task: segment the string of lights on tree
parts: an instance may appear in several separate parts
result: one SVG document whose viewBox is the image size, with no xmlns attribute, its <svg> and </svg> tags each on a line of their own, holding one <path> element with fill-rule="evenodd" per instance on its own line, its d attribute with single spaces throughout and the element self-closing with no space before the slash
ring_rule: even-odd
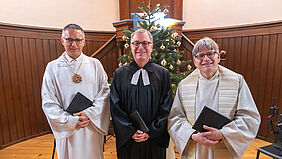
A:
<svg viewBox="0 0 282 159">
<path fill-rule="evenodd" d="M 175 31 L 176 29 L 172 27 L 164 26 L 164 21 L 157 17 L 161 14 L 166 15 L 170 12 L 167 10 L 167 5 L 160 7 L 160 4 L 158 4 L 151 10 L 150 0 L 148 7 L 143 3 L 137 8 L 142 13 L 135 13 L 136 16 L 140 17 L 141 21 L 137 21 L 138 23 L 138 28 L 142 28 L 150 31 L 153 37 L 153 49 L 151 55 L 151 61 L 164 67 L 168 69 L 170 73 L 171 81 L 174 95 L 176 93 L 176 89 L 179 82 L 183 79 L 190 73 L 192 72 L 192 68 L 190 64 L 192 60 L 186 61 L 181 59 L 183 56 L 184 51 L 180 51 L 179 48 L 181 45 L 181 36 Z M 136 30 L 130 29 L 130 30 L 126 29 L 122 31 L 125 35 L 121 38 L 125 41 L 124 48 L 126 49 L 130 49 L 130 40 L 131 34 Z M 132 54 L 126 54 L 119 57 L 119 67 L 125 65 L 133 60 Z M 187 70 L 183 72 L 180 70 Z"/>
</svg>

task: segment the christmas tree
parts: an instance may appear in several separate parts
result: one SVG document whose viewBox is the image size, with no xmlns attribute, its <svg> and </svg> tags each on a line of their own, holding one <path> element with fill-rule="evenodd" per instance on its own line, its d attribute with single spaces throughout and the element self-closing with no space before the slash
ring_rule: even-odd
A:
<svg viewBox="0 0 282 159">
<path fill-rule="evenodd" d="M 146 7 L 144 3 L 140 3 L 142 4 L 138 8 L 143 14 L 139 14 L 135 13 L 135 15 L 141 18 L 141 21 L 138 21 L 139 28 L 142 28 L 150 31 L 153 37 L 153 50 L 151 54 L 151 61 L 162 66 L 166 68 L 170 71 L 171 82 L 172 84 L 173 94 L 177 93 L 176 92 L 177 86 L 180 81 L 185 78 L 188 74 L 192 72 L 192 68 L 190 64 L 191 60 L 187 61 L 181 60 L 184 52 L 179 50 L 179 48 L 181 45 L 181 38 L 178 34 L 173 27 L 166 27 L 162 26 L 158 23 L 159 19 L 156 18 L 156 15 L 161 12 L 167 15 L 168 11 L 167 6 L 160 7 L 160 4 L 158 4 L 151 10 L 151 6 L 150 4 Z M 126 49 L 130 49 L 130 39 L 131 35 L 134 31 L 133 29 L 129 30 L 125 28 L 123 39 L 126 42 L 124 46 Z M 133 60 L 132 54 L 120 55 L 119 60 L 120 62 L 119 67 L 125 65 Z M 180 70 L 187 70 L 183 72 Z"/>
</svg>

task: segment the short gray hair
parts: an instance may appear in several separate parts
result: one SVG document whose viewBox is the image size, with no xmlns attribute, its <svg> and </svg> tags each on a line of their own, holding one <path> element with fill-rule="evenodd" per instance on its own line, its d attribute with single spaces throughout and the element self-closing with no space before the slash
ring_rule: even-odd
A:
<svg viewBox="0 0 282 159">
<path fill-rule="evenodd" d="M 69 29 L 73 29 L 80 30 L 82 33 L 82 37 L 85 38 L 85 34 L 84 31 L 79 25 L 75 24 L 70 24 L 66 25 L 62 31 L 62 37 L 64 37 L 65 31 Z"/>
<path fill-rule="evenodd" d="M 137 30 L 131 34 L 131 40 L 133 38 L 136 33 L 145 33 L 149 36 L 150 40 L 150 42 L 153 42 L 153 38 L 151 34 L 148 30 L 144 29 L 139 29 Z"/>
<path fill-rule="evenodd" d="M 202 49 L 204 48 L 208 49 L 213 50 L 218 53 L 219 53 L 219 48 L 216 42 L 210 38 L 209 37 L 205 37 L 196 42 L 192 51 L 192 56 L 195 57 L 198 52 Z"/>
</svg>

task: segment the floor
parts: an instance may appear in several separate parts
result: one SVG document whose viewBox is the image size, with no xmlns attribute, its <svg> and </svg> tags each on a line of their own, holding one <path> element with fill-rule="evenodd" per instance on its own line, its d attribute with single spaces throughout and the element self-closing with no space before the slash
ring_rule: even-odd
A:
<svg viewBox="0 0 282 159">
<path fill-rule="evenodd" d="M 52 154 L 53 140 L 53 135 L 51 134 L 48 134 L 31 139 L 22 142 L 8 147 L 1 150 L 0 151 L 0 159 L 51 159 Z M 242 159 L 255 159 L 257 151 L 258 148 L 267 145 L 271 144 L 270 143 L 259 139 L 255 139 L 253 143 L 250 146 L 247 151 L 244 155 Z M 107 159 L 116 159 L 115 138 L 110 136 L 106 136 L 107 141 L 105 145 L 104 158 Z M 261 159 L 271 159 L 271 158 L 261 153 L 260 158 Z M 176 151 L 176 159 L 180 159 L 180 155 Z M 54 159 L 57 159 L 56 155 Z"/>
</svg>

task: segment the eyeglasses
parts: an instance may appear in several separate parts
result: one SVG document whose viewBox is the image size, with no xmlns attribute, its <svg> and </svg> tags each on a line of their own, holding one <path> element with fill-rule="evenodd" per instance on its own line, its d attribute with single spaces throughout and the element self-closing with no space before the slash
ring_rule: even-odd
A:
<svg viewBox="0 0 282 159">
<path fill-rule="evenodd" d="M 133 47 L 138 48 L 140 45 L 141 43 L 143 47 L 146 48 L 150 45 L 148 44 L 152 44 L 152 42 L 145 41 L 141 42 L 136 41 L 131 43 L 133 46 Z"/>
<path fill-rule="evenodd" d="M 203 60 L 205 57 L 206 56 L 211 59 L 212 58 L 216 55 L 214 54 L 217 54 L 217 52 L 206 52 L 208 53 L 203 53 L 195 55 L 195 59 L 196 58 L 199 60 Z"/>
<path fill-rule="evenodd" d="M 74 43 L 72 42 L 78 43 L 82 43 L 82 42 L 84 39 L 85 38 L 79 39 L 65 38 L 63 39 L 65 39 L 67 43 Z"/>
</svg>

